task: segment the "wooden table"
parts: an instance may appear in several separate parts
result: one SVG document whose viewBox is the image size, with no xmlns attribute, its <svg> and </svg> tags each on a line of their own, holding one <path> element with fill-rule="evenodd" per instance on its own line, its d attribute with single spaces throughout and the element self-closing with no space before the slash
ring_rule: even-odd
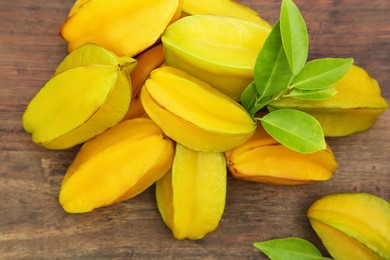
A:
<svg viewBox="0 0 390 260">
<path fill-rule="evenodd" d="M 302 186 L 285 187 L 235 180 L 229 175 L 226 210 L 217 230 L 200 241 L 176 241 L 161 219 L 156 207 L 153 187 L 131 200 L 85 214 L 71 215 L 64 212 L 58 202 L 58 194 L 64 172 L 75 156 L 78 148 L 64 151 L 49 151 L 32 143 L 29 135 L 22 129 L 21 118 L 26 105 L 39 89 L 49 78 L 57 65 L 66 54 L 66 44 L 58 35 L 59 28 L 72 4 L 73 0 L 2 0 L 0 4 L 0 231 L 0 259 L 51 259 L 56 258 L 131 259 L 267 259 L 252 246 L 253 242 L 282 237 L 295 236 L 310 240 L 326 254 L 325 249 L 311 227 L 306 216 L 307 209 L 315 200 L 326 194 L 341 192 L 369 192 L 390 201 L 390 110 L 382 114 L 374 127 L 367 132 L 346 137 L 328 139 L 339 162 L 339 169 L 330 181 Z M 363 67 L 380 82 L 385 99 L 390 100 L 390 0 L 317 0 L 295 0 L 307 22 L 310 38 L 310 59 L 325 57 L 355 57 L 355 63 Z M 272 24 L 278 18 L 280 1 L 242 0 L 245 4 L 256 10 Z"/>
</svg>

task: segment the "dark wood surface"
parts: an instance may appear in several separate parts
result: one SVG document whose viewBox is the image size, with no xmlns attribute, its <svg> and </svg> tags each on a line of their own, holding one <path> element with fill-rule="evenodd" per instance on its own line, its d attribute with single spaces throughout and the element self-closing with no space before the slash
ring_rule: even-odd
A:
<svg viewBox="0 0 390 260">
<path fill-rule="evenodd" d="M 346 137 L 328 139 L 339 162 L 339 168 L 333 178 L 326 182 L 294 187 L 277 186 L 235 180 L 229 175 L 226 209 L 218 229 L 202 240 L 196 241 L 176 241 L 162 221 L 156 207 L 153 187 L 133 199 L 86 214 L 70 215 L 64 212 L 58 202 L 58 194 L 64 172 L 75 156 L 78 148 L 64 151 L 49 151 L 32 143 L 28 134 L 23 131 L 21 123 L 22 114 L 27 104 L 38 90 L 49 78 L 57 65 L 66 54 L 66 44 L 58 35 L 59 28 L 72 4 L 73 0 L 1 0 L 0 5 L 0 219 L 0 259 L 62 259 L 66 258 L 97 259 L 119 258 L 130 259 L 267 259 L 252 246 L 253 242 L 282 237 L 297 236 L 310 240 L 325 253 L 324 247 L 310 226 L 306 214 L 308 207 L 317 199 L 326 194 L 341 192 L 369 192 L 390 201 L 390 110 L 382 114 L 374 127 L 367 132 Z M 310 59 L 325 57 L 355 57 L 355 63 L 363 67 L 379 81 L 385 98 L 390 102 L 390 0 L 296 0 L 307 23 L 310 36 Z M 272 24 L 278 18 L 280 1 L 252 0 L 241 1 L 256 10 Z"/>
</svg>

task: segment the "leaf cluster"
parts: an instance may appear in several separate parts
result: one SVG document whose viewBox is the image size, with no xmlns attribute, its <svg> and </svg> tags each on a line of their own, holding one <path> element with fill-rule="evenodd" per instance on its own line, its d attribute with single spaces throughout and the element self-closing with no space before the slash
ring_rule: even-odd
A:
<svg viewBox="0 0 390 260">
<path fill-rule="evenodd" d="M 290 0 L 282 0 L 280 19 L 276 22 L 259 53 L 254 68 L 254 80 L 243 92 L 241 98 L 241 104 L 255 119 L 260 121 L 266 131 L 280 143 L 293 150 L 303 153 L 312 153 L 326 148 L 323 131 L 318 121 L 307 113 L 290 109 L 272 111 L 262 118 L 256 117 L 256 113 L 272 102 L 282 97 L 289 97 L 306 100 L 319 100 L 331 97 L 338 92 L 331 86 L 346 74 L 354 62 L 353 58 L 328 58 L 318 59 L 307 62 L 309 44 L 307 28 L 304 20 L 297 6 Z"/>
</svg>

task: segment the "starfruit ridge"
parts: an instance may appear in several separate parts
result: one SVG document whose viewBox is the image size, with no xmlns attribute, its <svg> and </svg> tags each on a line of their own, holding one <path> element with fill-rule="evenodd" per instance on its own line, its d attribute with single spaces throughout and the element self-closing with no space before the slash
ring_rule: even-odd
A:
<svg viewBox="0 0 390 260">
<path fill-rule="evenodd" d="M 176 239 L 200 239 L 217 228 L 225 207 L 226 189 L 226 164 L 222 153 L 197 152 L 187 148 L 179 144 L 176 144 L 176 152 L 171 171 L 156 183 L 156 198 L 158 207 L 162 217 L 167 226 L 171 229 L 173 234 Z"/>
<path fill-rule="evenodd" d="M 246 111 L 236 102 L 213 88 L 206 83 L 182 71 L 166 66 L 153 71 L 150 78 L 146 81 L 141 93 L 141 101 L 147 113 L 162 129 L 167 135 L 176 141 L 192 149 L 200 151 L 215 151 L 215 152 L 227 150 L 244 142 L 252 135 L 255 129 L 255 123 Z"/>
<path fill-rule="evenodd" d="M 72 213 L 88 212 L 96 208 L 112 204 L 136 196 L 163 176 L 171 166 L 174 149 L 173 142 L 162 134 L 160 129 L 149 119 L 140 118 L 122 122 L 85 144 L 81 149 L 65 175 L 61 187 L 59 200 L 65 211 Z"/>
</svg>

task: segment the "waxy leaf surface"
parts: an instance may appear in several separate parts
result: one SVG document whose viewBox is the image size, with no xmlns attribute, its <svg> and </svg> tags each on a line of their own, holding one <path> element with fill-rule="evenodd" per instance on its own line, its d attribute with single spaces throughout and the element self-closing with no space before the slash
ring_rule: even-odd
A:
<svg viewBox="0 0 390 260">
<path fill-rule="evenodd" d="M 326 88 L 314 90 L 309 90 L 293 89 L 289 95 L 291 97 L 296 99 L 307 100 L 320 100 L 324 99 L 329 98 L 337 94 L 337 90 L 336 90 L 332 87 L 328 87 Z"/>
<path fill-rule="evenodd" d="M 243 106 L 252 116 L 251 109 L 255 107 L 256 100 L 259 96 L 259 94 L 257 92 L 256 86 L 254 82 L 255 81 L 251 82 L 243 92 L 240 99 L 242 107 Z"/>
<path fill-rule="evenodd" d="M 272 137 L 285 146 L 295 151 L 303 153 L 311 153 L 325 149 L 326 145 L 323 132 L 320 124 L 316 119 L 308 114 L 301 111 L 290 109 L 281 109 L 273 111 L 261 118 L 261 122 L 264 128 Z"/>
<path fill-rule="evenodd" d="M 351 58 L 346 59 L 336 58 L 325 58 L 311 61 L 305 65 L 300 73 L 294 78 L 294 82 L 293 87 L 298 89 L 305 90 L 309 90 L 326 88 L 331 85 L 335 83 L 343 77 L 349 70 L 352 65 L 354 60 Z"/>
<path fill-rule="evenodd" d="M 280 19 L 280 28 L 284 49 L 286 53 L 287 59 L 291 69 L 294 75 L 297 75 L 302 69 L 306 62 L 308 54 L 308 34 L 305 22 L 297 7 L 292 0 L 283 0 L 281 8 Z"/>
<path fill-rule="evenodd" d="M 265 42 L 257 58 L 254 69 L 254 80 L 259 97 L 257 99 L 255 106 L 261 109 L 259 102 L 264 97 L 271 96 L 279 93 L 287 88 L 292 78 L 292 74 L 284 51 L 280 34 L 280 25 L 278 21 L 274 26 L 271 32 Z"/>
<path fill-rule="evenodd" d="M 323 257 L 321 253 L 313 244 L 306 240 L 300 238 L 292 237 L 286 238 L 276 239 L 260 242 L 254 242 L 254 247 L 258 249 L 268 256 L 272 260 L 287 260 L 285 259 L 294 260 L 313 260 L 315 259 L 320 260 L 331 259 Z"/>
</svg>

